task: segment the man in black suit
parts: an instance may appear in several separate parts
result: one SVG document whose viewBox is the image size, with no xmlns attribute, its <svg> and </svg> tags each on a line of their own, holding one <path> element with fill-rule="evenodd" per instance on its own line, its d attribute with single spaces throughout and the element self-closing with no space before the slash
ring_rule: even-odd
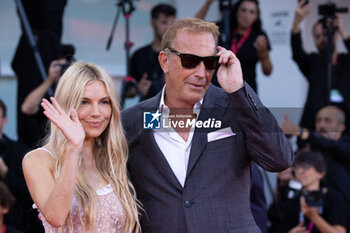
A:
<svg viewBox="0 0 350 233">
<path fill-rule="evenodd" d="M 293 160 L 292 149 L 271 113 L 264 107 L 252 89 L 243 80 L 240 62 L 232 52 L 217 46 L 218 28 L 215 24 L 198 19 L 185 18 L 177 21 L 170 26 L 163 37 L 162 50 L 159 55 L 159 61 L 165 75 L 166 85 L 158 95 L 124 111 L 122 117 L 129 145 L 130 153 L 128 164 L 130 174 L 139 199 L 143 205 L 144 211 L 141 220 L 143 232 L 194 233 L 231 232 L 260 232 L 254 221 L 251 211 L 249 198 L 251 173 L 250 169 L 252 161 L 268 171 L 281 171 L 290 166 Z M 222 89 L 212 86 L 210 82 L 217 63 L 221 64 L 217 73 L 218 79 Z"/>
</svg>

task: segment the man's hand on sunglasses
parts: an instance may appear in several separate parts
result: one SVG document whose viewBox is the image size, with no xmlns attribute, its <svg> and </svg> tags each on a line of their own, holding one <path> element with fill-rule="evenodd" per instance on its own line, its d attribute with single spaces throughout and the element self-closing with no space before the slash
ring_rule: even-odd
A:
<svg viewBox="0 0 350 233">
<path fill-rule="evenodd" d="M 217 78 L 220 85 L 224 91 L 228 93 L 232 93 L 238 90 L 244 86 L 243 77 L 240 63 L 238 59 L 234 54 L 232 51 L 227 50 L 224 48 L 220 46 L 218 46 L 218 51 L 217 55 L 221 58 L 219 58 L 219 62 L 220 66 L 217 73 Z"/>
</svg>

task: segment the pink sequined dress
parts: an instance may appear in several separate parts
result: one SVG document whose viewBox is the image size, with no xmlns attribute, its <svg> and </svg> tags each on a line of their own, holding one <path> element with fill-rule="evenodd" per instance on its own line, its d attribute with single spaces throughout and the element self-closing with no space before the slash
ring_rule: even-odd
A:
<svg viewBox="0 0 350 233">
<path fill-rule="evenodd" d="M 100 206 L 97 201 L 97 207 L 99 210 L 96 215 L 95 224 L 95 232 L 106 233 L 122 233 L 122 228 L 121 223 L 123 215 L 123 210 L 120 202 L 115 194 L 111 185 L 108 185 L 101 189 L 97 190 L 96 191 L 100 202 Z M 72 203 L 73 207 L 71 215 L 72 216 L 73 230 L 74 233 L 79 233 L 83 232 L 83 226 L 80 221 L 78 213 L 78 201 L 74 196 Z M 70 233 L 66 224 L 59 228 L 53 226 L 49 224 L 40 212 L 40 217 L 42 221 L 46 233 Z M 82 212 L 82 218 L 84 221 L 84 215 Z M 37 207 L 34 205 L 32 206 L 35 208 Z"/>
<path fill-rule="evenodd" d="M 100 189 L 96 190 L 97 195 L 100 201 L 95 203 L 98 211 L 96 215 L 95 224 L 95 230 L 92 232 L 107 233 L 122 233 L 122 226 L 121 224 L 123 216 L 123 210 L 122 206 L 111 185 L 110 184 Z M 80 221 L 80 218 L 78 210 L 79 208 L 78 202 L 75 196 L 73 196 L 72 205 L 72 210 L 71 214 L 73 226 L 72 233 L 79 233 L 83 232 L 83 226 Z M 69 233 L 69 230 L 66 224 L 59 228 L 53 226 L 49 224 L 41 213 L 39 213 L 42 222 L 45 229 L 45 233 Z M 38 148 L 38 149 L 46 151 L 52 156 L 53 156 L 52 152 L 44 148 Z M 81 217 L 84 221 L 84 213 L 81 213 Z M 34 203 L 33 208 L 37 208 Z M 91 231 L 86 233 L 92 233 Z"/>
</svg>

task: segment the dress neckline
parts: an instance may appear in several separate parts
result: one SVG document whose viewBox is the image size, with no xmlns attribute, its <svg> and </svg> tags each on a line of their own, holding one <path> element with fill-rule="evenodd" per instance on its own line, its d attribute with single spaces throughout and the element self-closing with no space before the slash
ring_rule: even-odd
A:
<svg viewBox="0 0 350 233">
<path fill-rule="evenodd" d="M 100 195 L 105 195 L 110 193 L 113 192 L 113 186 L 112 188 L 111 184 L 109 184 L 101 188 L 96 190 L 97 195 L 102 196 Z"/>
</svg>

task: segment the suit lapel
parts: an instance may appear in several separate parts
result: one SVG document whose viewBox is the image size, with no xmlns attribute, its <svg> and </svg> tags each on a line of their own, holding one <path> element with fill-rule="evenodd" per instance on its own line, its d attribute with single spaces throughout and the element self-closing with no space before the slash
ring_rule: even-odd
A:
<svg viewBox="0 0 350 233">
<path fill-rule="evenodd" d="M 142 145 L 142 147 L 150 160 L 164 177 L 179 190 L 182 191 L 182 187 L 180 183 L 173 172 L 170 166 L 162 152 L 156 142 L 153 134 L 153 130 L 143 130 L 139 136 L 139 140 Z M 159 107 L 160 100 L 161 96 L 161 92 L 147 102 L 147 107 L 141 108 L 141 111 L 156 111 Z"/>
<path fill-rule="evenodd" d="M 170 166 L 165 157 L 158 146 L 153 135 L 153 132 L 143 132 L 139 139 L 140 141 L 143 145 L 144 150 L 148 157 L 155 166 L 164 177 L 172 184 L 181 191 L 182 191 L 182 187 L 172 170 Z"/>
<path fill-rule="evenodd" d="M 198 120 L 205 121 L 211 118 L 217 120 L 221 120 L 223 114 L 226 108 L 228 103 L 221 103 L 225 100 L 225 96 L 221 92 L 221 90 L 210 85 L 206 95 L 205 96 L 201 110 Z M 196 128 L 193 136 L 191 150 L 188 163 L 187 176 L 189 176 L 191 172 L 207 144 L 207 134 L 214 130 L 210 128 Z"/>
<path fill-rule="evenodd" d="M 184 190 L 172 170 L 165 157 L 158 146 L 153 135 L 153 131 L 147 131 L 143 130 L 139 138 L 140 143 L 142 144 L 146 154 L 162 175 L 172 184 L 181 191 Z M 228 102 L 224 102 L 227 100 L 221 89 L 215 87 L 211 84 L 204 98 L 203 104 L 198 120 L 205 121 L 211 118 L 217 120 L 221 120 L 223 115 L 225 111 L 228 106 Z M 189 176 L 191 172 L 203 151 L 207 143 L 207 133 L 214 130 L 210 128 L 196 128 L 193 136 L 187 171 L 187 176 Z M 159 107 L 161 92 L 158 95 L 151 99 L 147 103 L 147 111 L 156 111 Z"/>
</svg>

